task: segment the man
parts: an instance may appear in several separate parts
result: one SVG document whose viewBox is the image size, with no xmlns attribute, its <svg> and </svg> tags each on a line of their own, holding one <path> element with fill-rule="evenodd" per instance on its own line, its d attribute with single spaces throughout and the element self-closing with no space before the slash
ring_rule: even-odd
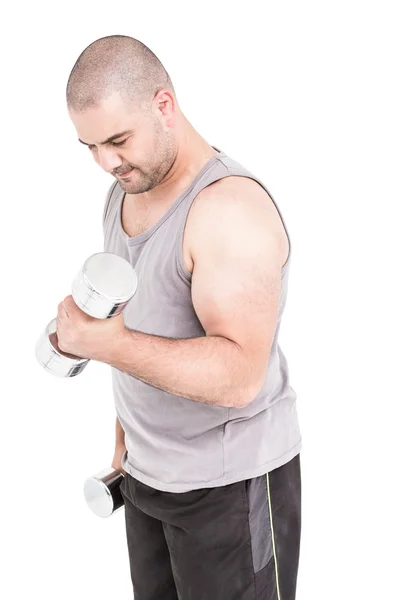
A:
<svg viewBox="0 0 400 600">
<path fill-rule="evenodd" d="M 277 342 L 287 292 L 290 243 L 281 214 L 262 182 L 219 149 L 207 143 L 190 124 L 179 107 L 170 77 L 156 56 L 139 41 L 123 36 L 109 36 L 92 43 L 79 57 L 68 79 L 66 102 L 80 142 L 86 145 L 97 163 L 115 178 L 107 196 L 104 212 L 104 249 L 128 259 L 138 274 L 138 291 L 120 316 L 101 321 L 84 314 L 69 295 L 58 307 L 57 332 L 62 351 L 111 364 L 116 413 L 116 448 L 112 465 L 126 475 L 120 488 L 124 498 L 127 540 L 135 600 L 294 600 L 299 558 L 301 521 L 300 434 L 296 410 L 296 395 L 289 383 L 287 362 Z"/>
</svg>

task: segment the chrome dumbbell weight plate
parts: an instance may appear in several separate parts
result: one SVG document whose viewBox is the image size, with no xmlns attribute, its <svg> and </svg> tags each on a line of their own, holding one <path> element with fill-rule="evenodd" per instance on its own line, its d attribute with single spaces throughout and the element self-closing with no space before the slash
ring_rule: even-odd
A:
<svg viewBox="0 0 400 600">
<path fill-rule="evenodd" d="M 87 504 L 91 511 L 100 517 L 106 518 L 112 515 L 118 510 L 124 506 L 124 501 L 120 489 L 120 485 L 124 479 L 124 475 L 113 468 L 107 468 L 86 480 L 84 484 L 84 496 Z"/>
<path fill-rule="evenodd" d="M 39 363 L 48 371 L 54 375 L 60 377 L 72 377 L 80 374 L 89 362 L 89 360 L 72 355 L 64 352 L 59 349 L 56 331 L 56 319 L 53 319 L 47 326 L 44 332 L 36 344 L 36 357 Z"/>
<path fill-rule="evenodd" d="M 91 316 L 100 319 L 113 317 L 120 314 L 137 290 L 137 276 L 130 263 L 117 254 L 103 252 L 92 255 L 85 263 L 74 279 L 72 286 L 72 295 L 79 308 Z"/>
<path fill-rule="evenodd" d="M 137 276 L 130 263 L 121 257 L 112 253 L 103 252 L 94 254 L 86 260 L 82 268 L 73 280 L 72 289 L 72 297 L 79 308 L 91 316 L 100 319 L 113 317 L 121 313 L 136 291 L 137 287 Z M 78 375 L 86 366 L 89 360 L 64 353 L 58 347 L 55 318 L 47 326 L 45 331 L 36 344 L 36 357 L 39 362 L 48 372 L 60 377 L 72 377 Z"/>
</svg>

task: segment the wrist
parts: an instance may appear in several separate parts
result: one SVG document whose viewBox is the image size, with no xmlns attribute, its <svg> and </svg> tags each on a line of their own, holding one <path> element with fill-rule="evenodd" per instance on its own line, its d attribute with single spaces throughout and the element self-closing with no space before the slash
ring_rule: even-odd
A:
<svg viewBox="0 0 400 600">
<path fill-rule="evenodd" d="M 128 330 L 125 326 L 119 333 L 118 335 L 113 336 L 112 340 L 108 342 L 103 354 L 102 362 L 109 364 L 111 366 L 118 365 L 120 362 L 120 357 L 124 355 L 126 346 L 126 341 L 128 337 Z"/>
</svg>

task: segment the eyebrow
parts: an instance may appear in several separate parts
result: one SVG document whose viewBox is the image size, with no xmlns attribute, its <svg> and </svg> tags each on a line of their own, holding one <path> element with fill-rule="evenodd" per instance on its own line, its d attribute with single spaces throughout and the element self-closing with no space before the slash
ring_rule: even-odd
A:
<svg viewBox="0 0 400 600">
<path fill-rule="evenodd" d="M 113 135 L 106 140 L 102 142 L 100 142 L 100 145 L 104 145 L 111 142 L 120 137 L 124 135 L 133 133 L 133 131 L 129 130 L 128 130 Z M 84 142 L 79 138 L 78 137 L 79 142 L 87 146 L 91 145 L 93 144 L 88 144 Z"/>
</svg>

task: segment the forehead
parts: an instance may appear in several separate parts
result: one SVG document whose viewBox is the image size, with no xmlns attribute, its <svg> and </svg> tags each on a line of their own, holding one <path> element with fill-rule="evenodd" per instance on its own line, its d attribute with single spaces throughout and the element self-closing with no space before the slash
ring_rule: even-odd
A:
<svg viewBox="0 0 400 600">
<path fill-rule="evenodd" d="M 143 121 L 143 116 L 138 112 L 134 112 L 128 109 L 127 105 L 121 99 L 119 95 L 113 95 L 103 100 L 97 105 L 86 109 L 82 111 L 69 110 L 69 114 L 72 121 L 81 140 L 88 143 L 95 143 L 107 139 L 119 132 L 134 129 Z"/>
</svg>

